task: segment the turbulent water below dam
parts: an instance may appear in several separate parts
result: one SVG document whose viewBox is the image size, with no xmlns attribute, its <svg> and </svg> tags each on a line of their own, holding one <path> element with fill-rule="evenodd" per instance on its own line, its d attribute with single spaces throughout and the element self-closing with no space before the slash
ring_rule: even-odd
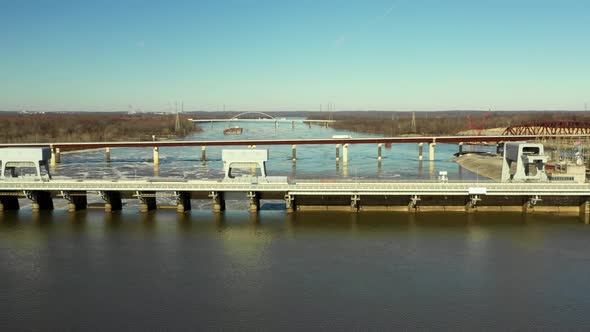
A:
<svg viewBox="0 0 590 332">
<path fill-rule="evenodd" d="M 575 217 L 546 214 L 495 213 L 300 212 L 287 214 L 281 202 L 266 202 L 259 214 L 249 214 L 246 201 L 228 202 L 228 212 L 215 215 L 206 202 L 192 205 L 197 208 L 183 215 L 168 209 L 140 214 L 135 203 L 129 200 L 121 213 L 107 213 L 96 208 L 69 214 L 57 199 L 55 211 L 35 213 L 26 208 L 0 214 L 0 330 L 186 330 L 209 329 L 244 330 L 296 330 L 485 329 L 489 330 L 556 329 L 590 329 L 590 316 L 586 314 L 590 301 L 590 228 Z M 335 146 L 297 146 L 297 164 L 291 162 L 291 146 L 270 147 L 269 174 L 301 179 L 325 179 L 394 181 L 399 180 L 434 180 L 441 169 L 447 171 L 450 181 L 485 181 L 451 161 L 457 145 L 437 144 L 435 163 L 419 162 L 417 144 L 399 144 L 383 150 L 383 160 L 379 168 L 376 145 L 351 145 L 348 168 L 335 164 Z M 151 149 L 113 149 L 110 165 L 105 162 L 103 151 L 64 154 L 54 173 L 56 177 L 91 178 L 139 178 L 155 176 L 216 179 L 222 177 L 221 148 L 207 148 L 207 163 L 201 163 L 201 148 L 161 148 L 159 169 L 154 169 Z M 239 124 L 245 129 L 243 138 L 328 138 L 334 135 L 362 135 L 318 126 L 280 125 L 276 131 L 273 123 Z M 204 132 L 186 139 L 222 139 L 226 124 L 204 124 Z"/>
</svg>

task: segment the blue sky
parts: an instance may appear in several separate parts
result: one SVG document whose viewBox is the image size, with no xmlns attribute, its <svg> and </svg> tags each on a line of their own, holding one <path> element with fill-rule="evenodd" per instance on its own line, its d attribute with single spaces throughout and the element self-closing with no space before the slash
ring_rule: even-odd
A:
<svg viewBox="0 0 590 332">
<path fill-rule="evenodd" d="M 282 1 L 276 0 L 157 1 L 133 0 L 73 1 L 43 0 L 0 0 L 0 110 L 127 110 L 128 105 L 148 111 L 171 110 L 175 101 L 184 101 L 185 110 L 208 110 L 223 109 L 252 111 L 293 110 L 316 110 L 331 102 L 337 110 L 365 109 L 398 110 L 493 109 L 583 109 L 585 101 L 590 104 L 590 1 L 586 0 L 447 0 L 349 1 L 315 0 Z"/>
</svg>

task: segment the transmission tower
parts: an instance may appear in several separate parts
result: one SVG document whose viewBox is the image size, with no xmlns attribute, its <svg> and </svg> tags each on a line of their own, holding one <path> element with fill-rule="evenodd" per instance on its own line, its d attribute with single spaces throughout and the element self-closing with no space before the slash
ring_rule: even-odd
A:
<svg viewBox="0 0 590 332">
<path fill-rule="evenodd" d="M 415 112 L 412 112 L 411 127 L 412 133 L 416 133 L 417 131 L 416 127 Z"/>
<path fill-rule="evenodd" d="M 178 111 L 176 114 L 175 123 L 175 130 L 174 128 L 175 133 L 179 133 L 181 130 L 181 124 L 180 119 Z"/>
</svg>

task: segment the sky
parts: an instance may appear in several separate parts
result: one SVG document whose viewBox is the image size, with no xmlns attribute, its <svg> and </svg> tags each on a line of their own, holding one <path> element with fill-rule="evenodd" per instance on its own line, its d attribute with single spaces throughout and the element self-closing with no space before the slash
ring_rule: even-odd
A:
<svg viewBox="0 0 590 332">
<path fill-rule="evenodd" d="M 75 0 L 0 0 L 0 110 L 75 111 L 125 111 L 131 108 L 146 111 L 171 111 L 182 102 L 186 111 L 219 110 L 261 111 L 318 110 L 375 110 L 398 111 L 459 110 L 583 110 L 586 102 L 590 105 L 590 0 L 284 0 L 244 0 L 174 1 L 120 0 L 83 1 Z"/>
</svg>

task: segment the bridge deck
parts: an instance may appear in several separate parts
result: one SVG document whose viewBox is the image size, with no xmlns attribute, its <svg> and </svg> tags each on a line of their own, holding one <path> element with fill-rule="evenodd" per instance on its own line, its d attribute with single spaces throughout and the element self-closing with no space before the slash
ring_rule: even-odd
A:
<svg viewBox="0 0 590 332">
<path fill-rule="evenodd" d="M 497 135 L 495 136 L 430 136 L 396 137 L 360 138 L 340 138 L 336 139 L 332 138 L 322 139 L 278 139 L 256 140 L 212 140 L 190 141 L 138 141 L 116 142 L 69 142 L 25 143 L 6 143 L 0 144 L 0 148 L 5 147 L 48 147 L 59 148 L 63 150 L 72 150 L 102 148 L 145 147 L 168 147 L 191 146 L 243 146 L 254 145 L 259 146 L 268 145 L 294 145 L 342 144 L 356 144 L 403 143 L 429 143 L 494 142 L 523 141 L 535 140 L 542 137 L 534 135 L 519 135 L 507 136 Z M 575 139 L 583 137 L 590 137 L 590 135 L 555 135 L 554 138 L 570 138 Z"/>
</svg>

